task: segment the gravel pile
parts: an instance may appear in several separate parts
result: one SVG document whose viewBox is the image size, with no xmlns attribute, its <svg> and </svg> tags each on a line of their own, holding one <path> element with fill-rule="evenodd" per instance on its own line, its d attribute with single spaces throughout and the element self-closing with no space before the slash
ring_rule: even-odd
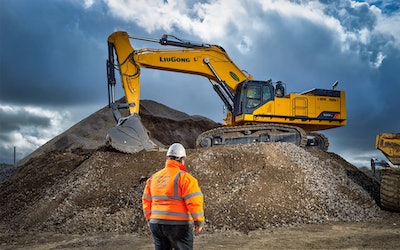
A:
<svg viewBox="0 0 400 250">
<path fill-rule="evenodd" d="M 240 145 L 218 149 L 210 149 L 200 155 L 193 160 L 196 170 L 203 182 L 209 178 L 208 185 L 205 189 L 211 212 L 210 221 L 214 229 L 234 229 L 240 231 L 247 231 L 306 223 L 323 223 L 335 221 L 367 221 L 376 219 L 381 211 L 369 193 L 347 176 L 347 169 L 327 156 L 325 159 L 316 157 L 303 149 L 288 143 Z"/>
<path fill-rule="evenodd" d="M 369 193 L 347 176 L 347 168 L 330 157 L 321 158 L 321 152 L 316 156 L 302 148 L 286 143 L 264 143 L 260 144 L 227 146 L 208 149 L 188 149 L 188 169 L 198 179 L 205 197 L 205 211 L 207 220 L 205 232 L 236 231 L 246 232 L 274 227 L 287 226 L 306 223 L 324 223 L 336 221 L 370 221 L 379 217 L 381 212 Z M 146 178 L 163 166 L 166 152 L 145 152 L 129 155 L 123 154 L 107 149 L 103 149 L 83 155 L 65 152 L 58 152 L 50 156 L 61 162 L 57 167 L 49 165 L 40 169 L 25 167 L 27 173 L 34 177 L 33 171 L 42 171 L 40 176 L 47 174 L 47 180 L 39 183 L 25 180 L 20 184 L 20 192 L 16 194 L 2 193 L 2 205 L 5 209 L 0 216 L 5 226 L 16 231 L 49 231 L 67 233 L 123 232 L 147 234 L 148 229 L 141 210 L 141 198 Z"/>
<path fill-rule="evenodd" d="M 205 197 L 206 232 L 236 231 L 245 232 L 283 226 L 290 226 L 298 224 L 323 223 L 341 221 L 372 221 L 379 218 L 382 212 L 376 203 L 379 199 L 379 186 L 374 179 L 370 178 L 337 155 L 316 150 L 309 151 L 287 143 L 264 143 L 260 144 L 224 146 L 204 149 L 188 149 L 187 168 L 198 179 Z M 141 152 L 134 154 L 123 154 L 104 146 L 104 136 L 108 128 L 113 126 L 114 122 L 110 112 L 105 107 L 47 143 L 21 162 L 18 171 L 0 185 L 0 231 L 47 231 L 65 233 L 86 233 L 109 232 L 148 234 L 149 230 L 142 214 L 141 199 L 145 181 L 152 174 L 164 166 L 165 152 Z M 151 101 L 142 101 L 142 120 L 154 140 L 165 146 L 180 140 L 188 148 L 193 147 L 198 134 L 218 125 L 206 118 L 188 115 Z"/>
<path fill-rule="evenodd" d="M 0 183 L 4 181 L 12 175 L 17 169 L 17 167 L 13 165 L 9 164 L 0 163 Z"/>
</svg>

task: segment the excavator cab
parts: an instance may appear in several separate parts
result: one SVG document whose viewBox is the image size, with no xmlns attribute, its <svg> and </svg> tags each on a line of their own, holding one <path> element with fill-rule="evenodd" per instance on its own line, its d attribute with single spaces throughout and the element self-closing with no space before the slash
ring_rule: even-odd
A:
<svg viewBox="0 0 400 250">
<path fill-rule="evenodd" d="M 242 82 L 238 87 L 236 94 L 234 98 L 234 104 L 233 115 L 236 116 L 243 114 L 253 114 L 254 110 L 258 108 L 264 104 L 274 99 L 274 87 L 270 81 L 261 81 L 250 80 Z"/>
</svg>

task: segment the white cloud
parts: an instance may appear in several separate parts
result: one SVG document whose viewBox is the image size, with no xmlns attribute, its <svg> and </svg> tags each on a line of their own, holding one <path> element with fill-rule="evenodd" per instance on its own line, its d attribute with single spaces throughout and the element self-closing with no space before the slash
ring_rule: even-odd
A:
<svg viewBox="0 0 400 250">
<path fill-rule="evenodd" d="M 236 47 L 243 53 L 248 52 L 251 48 L 255 34 L 268 32 L 270 26 L 277 25 L 273 20 L 264 18 L 270 15 L 277 15 L 286 22 L 307 22 L 323 27 L 332 33 L 344 53 L 349 51 L 362 54 L 369 50 L 375 50 L 371 53 L 370 64 L 377 68 L 385 57 L 384 44 L 379 47 L 370 46 L 372 36 L 383 34 L 393 37 L 393 43 L 396 47 L 400 48 L 400 14 L 388 16 L 383 14 L 376 6 L 363 2 L 344 0 L 328 5 L 323 4 L 318 1 L 301 1 L 295 2 L 287 1 L 265 0 L 252 1 L 248 0 L 224 0 L 208 1 L 204 3 L 179 0 L 164 1 L 160 0 L 140 0 L 136 1 L 108 0 L 106 2 L 113 15 L 128 22 L 132 22 L 143 28 L 149 33 L 159 30 L 166 32 L 174 32 L 183 31 L 198 37 L 207 42 L 230 44 L 230 40 L 236 42 Z M 362 48 L 365 46 L 370 47 L 369 49 Z"/>
<path fill-rule="evenodd" d="M 385 55 L 384 56 L 382 52 L 378 52 L 378 54 L 377 54 L 375 62 L 372 63 L 372 66 L 376 68 L 379 68 L 386 56 Z"/>
<path fill-rule="evenodd" d="M 18 157 L 16 158 L 20 159 L 35 150 L 46 142 L 59 134 L 66 129 L 72 124 L 70 112 L 34 106 L 18 106 L 4 105 L 0 104 L 0 114 L 2 121 L 0 136 L 2 140 L 0 143 L 0 151 L 5 155 L 10 154 L 15 146 L 17 149 Z"/>
<path fill-rule="evenodd" d="M 91 7 L 94 3 L 94 0 L 84 0 L 84 8 L 86 8 L 86 9 Z"/>
<path fill-rule="evenodd" d="M 378 150 L 372 150 L 366 151 L 360 150 L 354 149 L 356 150 L 353 150 L 342 152 L 341 156 L 345 158 L 346 159 L 354 165 L 358 167 L 370 167 L 371 158 L 378 158 L 379 160 L 383 160 L 388 161 L 386 157 Z"/>
<path fill-rule="evenodd" d="M 158 29 L 162 29 L 166 31 L 172 31 L 174 26 L 185 29 L 187 24 L 192 23 L 188 16 L 189 12 L 184 0 L 171 0 L 166 2 L 162 0 L 140 0 L 134 1 L 112 0 L 105 0 L 113 15 L 127 21 L 131 21 L 140 26 L 150 33 Z"/>
<path fill-rule="evenodd" d="M 389 16 L 381 14 L 377 15 L 378 21 L 375 30 L 382 33 L 390 35 L 394 39 L 393 42 L 393 46 L 399 48 L 400 48 L 400 14 L 398 11 L 398 13 L 394 13 L 394 14 Z"/>
<path fill-rule="evenodd" d="M 249 52 L 253 44 L 252 40 L 247 36 L 244 36 L 240 43 L 237 45 L 237 49 L 244 54 Z"/>
</svg>

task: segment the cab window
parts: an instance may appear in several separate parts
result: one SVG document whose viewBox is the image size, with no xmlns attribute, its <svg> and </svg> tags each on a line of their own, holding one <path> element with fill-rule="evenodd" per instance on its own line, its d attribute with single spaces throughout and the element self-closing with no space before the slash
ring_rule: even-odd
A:
<svg viewBox="0 0 400 250">
<path fill-rule="evenodd" d="M 253 86 L 249 85 L 247 89 L 246 98 L 247 99 L 246 108 L 253 108 L 261 104 L 261 90 L 260 86 Z"/>
<path fill-rule="evenodd" d="M 267 101 L 272 99 L 272 95 L 271 90 L 269 85 L 263 85 L 263 102 L 267 102 Z"/>
</svg>

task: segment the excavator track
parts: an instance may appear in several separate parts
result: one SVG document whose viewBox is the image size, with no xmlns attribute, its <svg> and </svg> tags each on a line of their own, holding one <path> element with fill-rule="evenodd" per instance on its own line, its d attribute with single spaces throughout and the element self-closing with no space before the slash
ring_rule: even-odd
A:
<svg viewBox="0 0 400 250">
<path fill-rule="evenodd" d="M 240 144 L 245 144 L 261 142 L 289 142 L 305 148 L 307 144 L 307 135 L 304 130 L 296 126 L 272 124 L 257 124 L 255 125 L 248 125 L 216 128 L 205 132 L 199 135 L 196 141 L 196 147 L 211 147 L 219 145 Z"/>
<path fill-rule="evenodd" d="M 329 143 L 328 139 L 325 135 L 318 133 L 307 133 L 307 148 L 316 147 L 322 150 L 323 151 L 327 151 L 329 147 Z"/>
</svg>

